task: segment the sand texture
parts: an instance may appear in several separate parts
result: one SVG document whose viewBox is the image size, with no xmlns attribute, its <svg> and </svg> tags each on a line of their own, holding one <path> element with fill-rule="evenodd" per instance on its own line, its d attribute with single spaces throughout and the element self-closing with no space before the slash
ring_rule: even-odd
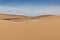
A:
<svg viewBox="0 0 60 40">
<path fill-rule="evenodd" d="M 19 21 L 18 23 L 17 21 L 14 21 L 15 19 L 14 18 L 16 18 L 15 16 L 14 18 L 12 17 L 7 18 L 6 16 L 5 17 L 3 16 L 3 17 L 0 17 L 0 40 L 60 40 L 60 16 L 44 16 L 44 17 L 41 17 L 39 16 L 39 17 L 35 17 L 35 18 L 34 17 L 32 18 L 31 17 L 27 17 L 27 21 L 22 21 L 22 22 Z M 6 18 L 9 19 L 10 18 L 10 19 L 13 18 L 14 20 L 13 21 L 10 21 L 10 20 L 2 20 Z M 31 19 L 31 20 L 28 20 L 28 19 Z M 19 18 L 18 20 L 20 20 Z M 18 17 L 17 17 L 18 18 Z M 20 17 L 19 17 L 20 18 Z M 34 18 L 34 19 L 33 19 Z M 38 18 L 38 19 L 37 18 Z"/>
</svg>

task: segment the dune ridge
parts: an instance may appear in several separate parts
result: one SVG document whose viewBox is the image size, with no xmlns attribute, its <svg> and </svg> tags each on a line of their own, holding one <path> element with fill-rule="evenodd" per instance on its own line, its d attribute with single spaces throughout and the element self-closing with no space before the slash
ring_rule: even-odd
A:
<svg viewBox="0 0 60 40">
<path fill-rule="evenodd" d="M 11 15 L 7 14 L 0 14 L 0 20 L 5 20 L 18 22 L 27 21 L 39 19 L 43 17 L 50 17 L 55 15 L 47 15 L 35 16 L 34 17 L 21 15 L 13 15 L 9 14 Z"/>
</svg>

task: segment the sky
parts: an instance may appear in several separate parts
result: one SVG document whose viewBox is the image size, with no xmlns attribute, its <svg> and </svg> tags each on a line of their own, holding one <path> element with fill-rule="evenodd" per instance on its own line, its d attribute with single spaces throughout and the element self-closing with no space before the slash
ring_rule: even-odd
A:
<svg viewBox="0 0 60 40">
<path fill-rule="evenodd" d="M 44 15 L 60 15 L 60 0 L 0 0 L 0 13 L 5 14 L 10 14 L 23 15 L 31 16 Z"/>
</svg>

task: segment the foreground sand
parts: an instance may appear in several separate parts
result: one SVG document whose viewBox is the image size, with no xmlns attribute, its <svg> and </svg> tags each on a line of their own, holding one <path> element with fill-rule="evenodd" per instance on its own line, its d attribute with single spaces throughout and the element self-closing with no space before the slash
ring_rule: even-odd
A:
<svg viewBox="0 0 60 40">
<path fill-rule="evenodd" d="M 30 21 L 22 22 L 17 22 L 4 20 L 0 20 L 0 40 L 60 40 L 60 16 L 53 16 L 51 17 L 44 17 L 40 19 Z"/>
</svg>

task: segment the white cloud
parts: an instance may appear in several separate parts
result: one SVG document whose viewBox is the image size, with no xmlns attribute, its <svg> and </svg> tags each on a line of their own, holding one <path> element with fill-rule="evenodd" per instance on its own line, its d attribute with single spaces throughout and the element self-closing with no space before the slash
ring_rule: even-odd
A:
<svg viewBox="0 0 60 40">
<path fill-rule="evenodd" d="M 27 15 L 32 15 L 30 16 L 35 15 L 40 15 L 49 14 L 60 15 L 60 6 L 40 6 L 36 7 L 38 6 L 28 7 L 26 6 L 14 7 L 2 6 L 0 6 L 0 13 L 12 14 L 16 14 Z"/>
</svg>

